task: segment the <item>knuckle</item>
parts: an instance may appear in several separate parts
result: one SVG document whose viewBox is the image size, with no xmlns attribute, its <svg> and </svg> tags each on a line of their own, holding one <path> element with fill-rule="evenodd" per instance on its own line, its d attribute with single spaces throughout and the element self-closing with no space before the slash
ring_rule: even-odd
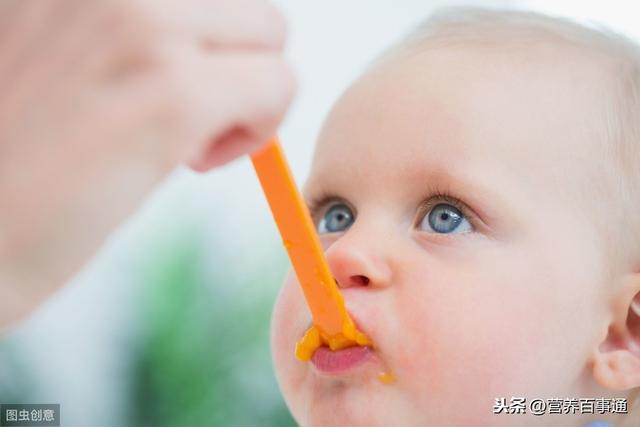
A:
<svg viewBox="0 0 640 427">
<path fill-rule="evenodd" d="M 265 104 L 265 116 L 270 117 L 272 121 L 279 121 L 283 116 L 292 100 L 296 86 L 296 80 L 291 66 L 280 57 L 272 60 L 265 75 L 264 85 L 270 89 L 268 97 Z"/>
<path fill-rule="evenodd" d="M 145 0 L 131 1 L 133 0 L 116 0 L 109 3 L 110 7 L 106 18 L 108 22 L 109 33 L 113 35 L 113 39 L 121 44 L 128 46 L 132 46 L 139 49 L 148 49 L 156 43 L 157 39 L 161 37 L 164 30 L 164 24 L 162 21 L 160 12 L 151 4 Z"/>
<path fill-rule="evenodd" d="M 273 46 L 278 49 L 283 49 L 286 41 L 288 29 L 287 26 L 287 22 L 284 15 L 280 10 L 273 6 L 269 4 L 268 10 L 270 26 L 271 42 Z"/>
<path fill-rule="evenodd" d="M 117 0 L 108 3 L 108 9 L 105 14 L 105 18 L 107 22 L 108 26 L 112 33 L 119 34 L 123 33 L 128 34 L 135 28 L 139 29 L 144 27 L 144 13 L 142 13 L 141 6 L 136 2 L 129 2 L 122 0 Z"/>
<path fill-rule="evenodd" d="M 266 0 L 260 10 L 260 21 L 264 27 L 262 32 L 264 32 L 262 41 L 266 47 L 276 50 L 283 50 L 287 36 L 287 22 L 283 13 L 271 3 Z"/>
<path fill-rule="evenodd" d="M 112 2 L 106 2 L 102 24 L 100 30 L 109 34 L 109 42 L 108 47 L 112 62 L 117 63 L 113 66 L 118 69 L 122 68 L 125 72 L 134 71 L 142 67 L 146 67 L 157 62 L 154 40 L 158 38 L 158 26 L 151 15 L 145 11 L 143 5 L 134 1 L 117 0 Z"/>
<path fill-rule="evenodd" d="M 154 79 L 154 92 L 152 98 L 154 105 L 153 110 L 154 121 L 166 132 L 172 134 L 182 133 L 189 127 L 189 123 L 193 118 L 194 92 L 184 71 L 179 67 L 167 65 L 158 70 L 155 74 Z"/>
</svg>

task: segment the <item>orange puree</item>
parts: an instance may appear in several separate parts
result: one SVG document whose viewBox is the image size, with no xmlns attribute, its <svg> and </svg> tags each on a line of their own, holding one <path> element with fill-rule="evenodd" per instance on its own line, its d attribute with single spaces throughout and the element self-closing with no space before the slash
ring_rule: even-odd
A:
<svg viewBox="0 0 640 427">
<path fill-rule="evenodd" d="M 368 337 L 350 326 L 346 327 L 352 331 L 352 335 L 346 336 L 343 332 L 333 336 L 326 335 L 318 326 L 314 325 L 308 330 L 300 341 L 296 345 L 295 355 L 299 360 L 306 361 L 310 360 L 315 350 L 322 345 L 326 345 L 332 350 L 339 350 L 356 345 L 365 346 L 372 344 Z"/>
<path fill-rule="evenodd" d="M 382 372 L 378 374 L 378 378 L 382 383 L 386 384 L 390 384 L 394 382 L 395 380 L 395 375 L 391 372 Z"/>
<path fill-rule="evenodd" d="M 358 345 L 372 345 L 371 341 L 361 332 L 357 328 L 346 310 L 343 298 L 330 271 L 312 220 L 305 204 L 296 186 L 277 138 L 274 137 L 267 145 L 252 155 L 252 161 L 287 251 L 311 312 L 314 326 L 309 330 L 297 345 L 296 356 L 302 360 L 309 360 L 315 349 L 322 345 L 326 345 L 335 350 Z"/>
</svg>

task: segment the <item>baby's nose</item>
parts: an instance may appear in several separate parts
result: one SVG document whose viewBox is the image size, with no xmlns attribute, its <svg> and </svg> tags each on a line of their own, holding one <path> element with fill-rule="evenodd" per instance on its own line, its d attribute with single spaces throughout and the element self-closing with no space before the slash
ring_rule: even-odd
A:
<svg viewBox="0 0 640 427">
<path fill-rule="evenodd" d="M 361 275 L 354 275 L 349 277 L 349 286 L 366 286 L 369 284 L 370 280 L 367 276 Z M 339 281 L 338 286 L 342 287 L 346 285 L 341 285 Z"/>
<path fill-rule="evenodd" d="M 361 275 L 354 275 L 348 276 L 339 280 L 336 276 L 336 282 L 339 288 L 360 287 L 360 286 L 364 287 L 369 285 L 370 280 L 367 276 Z"/>
<path fill-rule="evenodd" d="M 375 248 L 366 246 L 366 242 L 360 242 L 356 239 L 350 239 L 347 233 L 331 245 L 326 254 L 327 261 L 338 285 L 341 289 L 349 288 L 382 287 L 387 287 L 391 280 L 391 270 L 383 254 L 377 253 Z"/>
</svg>

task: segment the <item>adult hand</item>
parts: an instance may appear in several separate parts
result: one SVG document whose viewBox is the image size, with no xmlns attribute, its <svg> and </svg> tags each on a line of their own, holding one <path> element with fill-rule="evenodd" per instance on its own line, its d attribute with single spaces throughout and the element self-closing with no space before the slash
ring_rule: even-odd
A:
<svg viewBox="0 0 640 427">
<path fill-rule="evenodd" d="M 293 94 L 293 77 L 282 56 L 285 31 L 283 18 L 264 0 L 132 0 L 2 0 L 0 8 L 0 327 L 23 315 L 65 281 L 95 252 L 111 230 L 136 208 L 143 196 L 178 164 L 184 161 L 201 172 L 251 151 L 270 138 L 283 116 Z"/>
</svg>

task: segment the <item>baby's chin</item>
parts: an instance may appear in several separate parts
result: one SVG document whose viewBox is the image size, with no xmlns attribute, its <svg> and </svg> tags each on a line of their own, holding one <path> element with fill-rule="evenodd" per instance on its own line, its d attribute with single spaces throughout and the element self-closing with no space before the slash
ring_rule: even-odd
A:
<svg viewBox="0 0 640 427">
<path fill-rule="evenodd" d="M 366 363 L 350 372 L 336 375 L 322 373 L 310 362 L 302 362 L 291 357 L 292 349 L 285 353 L 284 349 L 274 350 L 274 361 L 278 380 L 282 393 L 293 416 L 300 426 L 372 426 L 409 425 L 421 414 L 410 410 L 411 398 L 402 392 L 399 382 L 388 384 L 378 379 L 379 367 L 376 363 Z M 411 414 L 406 423 L 397 423 L 406 414 Z"/>
<path fill-rule="evenodd" d="M 398 425 L 399 415 L 403 412 L 394 405 L 392 389 L 383 389 L 384 384 L 377 384 L 334 380 L 332 381 L 317 381 L 302 389 L 298 389 L 292 396 L 286 396 L 295 419 L 302 426 L 364 426 L 368 427 Z"/>
</svg>

